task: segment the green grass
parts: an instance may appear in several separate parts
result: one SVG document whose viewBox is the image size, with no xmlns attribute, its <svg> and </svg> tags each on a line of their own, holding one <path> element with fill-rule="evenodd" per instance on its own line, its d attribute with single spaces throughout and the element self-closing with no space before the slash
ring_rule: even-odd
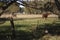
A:
<svg viewBox="0 0 60 40">
<path fill-rule="evenodd" d="M 50 24 L 53 24 L 53 23 L 59 23 L 60 20 L 57 19 L 57 18 L 48 18 L 49 19 L 37 18 L 37 19 L 23 19 L 23 20 L 16 20 L 14 22 L 15 29 L 17 33 L 16 33 L 17 36 L 19 34 L 20 35 L 21 34 L 21 37 L 18 38 L 23 38 L 24 35 L 24 38 L 26 37 L 27 38 L 27 37 L 31 39 L 30 36 L 32 36 L 33 32 L 34 32 L 34 35 L 36 37 L 36 35 L 38 36 L 43 34 L 43 29 L 42 32 L 38 31 L 38 30 L 41 30 L 39 29 L 37 30 L 37 31 L 34 31 L 36 29 L 37 26 L 39 27 L 44 27 L 46 23 L 47 24 L 46 26 L 50 27 Z M 7 34 L 11 34 L 12 32 L 11 32 L 11 27 L 10 27 L 11 25 L 9 21 L 7 21 L 4 24 L 0 24 L 0 34 L 7 35 Z M 51 36 L 51 38 L 50 38 L 51 40 L 56 39 L 55 36 Z M 38 26 L 38 25 L 41 25 L 41 26 Z M 42 40 L 44 36 L 42 37 Z M 35 34 L 36 32 L 37 34 Z M 26 36 L 27 34 L 28 36 Z M 59 40 L 59 38 L 57 38 Z M 57 36 L 60 37 L 60 36 Z M 58 21 L 58 22 L 57 22 Z M 60 24 L 59 24 L 60 25 Z M 42 33 L 42 34 L 41 34 Z M 34 39 L 35 39 L 35 38 Z M 41 39 L 41 38 L 40 38 Z"/>
<path fill-rule="evenodd" d="M 21 30 L 30 31 L 36 28 L 38 26 L 36 25 L 41 25 L 47 23 L 47 24 L 51 24 L 59 20 L 56 18 L 49 18 L 45 19 L 41 18 L 36 18 L 38 19 L 28 19 L 18 20 L 14 21 L 15 29 L 17 30 Z M 5 28 L 10 28 L 10 23 L 11 22 L 7 21 L 3 24 L 0 24 L 0 29 L 5 29 L 3 28 L 7 29 Z"/>
</svg>

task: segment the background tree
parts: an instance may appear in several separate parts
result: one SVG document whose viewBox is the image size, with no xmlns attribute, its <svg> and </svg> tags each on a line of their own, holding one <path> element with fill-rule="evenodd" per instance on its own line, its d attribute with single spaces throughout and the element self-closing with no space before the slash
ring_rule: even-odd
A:
<svg viewBox="0 0 60 40">
<path fill-rule="evenodd" d="M 58 0 L 54 0 L 58 10 L 57 14 L 59 19 L 60 19 L 60 11 L 59 13 L 60 9 L 60 1 Z"/>
<path fill-rule="evenodd" d="M 4 4 L 4 2 L 0 2 L 0 13 L 3 11 L 2 8 Z"/>
<path fill-rule="evenodd" d="M 7 18 L 5 18 L 0 19 L 0 20 L 4 21 L 4 20 L 10 20 L 12 33 L 13 37 L 12 35 L 13 39 L 12 37 L 13 40 L 15 39 L 15 29 L 13 19 L 14 12 L 17 12 L 19 8 L 17 4 L 16 5 L 16 1 L 12 1 L 12 2 L 4 6 L 1 6 L 3 11 L 0 13 L 0 15 L 1 15 L 5 13 L 6 15 L 6 11 L 10 12 L 11 15 L 12 13 L 12 16 L 6 19 Z M 3 20 L 1 19 L 5 19 Z M 8 11 L 8 10 L 9 10 L 10 11 Z"/>
<path fill-rule="evenodd" d="M 27 2 L 22 2 L 26 9 L 30 11 L 28 12 L 34 14 L 39 14 L 43 11 L 43 7 L 44 3 L 43 1 L 37 1 L 39 0 L 35 1 L 31 1 Z"/>
</svg>

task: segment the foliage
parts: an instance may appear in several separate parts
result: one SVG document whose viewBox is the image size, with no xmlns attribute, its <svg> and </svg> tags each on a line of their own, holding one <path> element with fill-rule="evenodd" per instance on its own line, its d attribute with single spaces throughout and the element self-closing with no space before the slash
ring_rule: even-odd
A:
<svg viewBox="0 0 60 40">
<path fill-rule="evenodd" d="M 26 9 L 30 11 L 26 11 L 29 12 L 31 15 L 31 13 L 34 14 L 40 14 L 41 13 L 43 8 L 44 2 L 39 1 L 38 0 L 36 4 L 36 1 L 33 1 L 25 3 L 29 6 L 25 6 Z M 40 13 L 40 11 L 41 11 L 41 12 Z"/>
<path fill-rule="evenodd" d="M 14 3 L 10 5 L 6 10 L 9 10 L 11 13 L 19 11 L 20 8 L 18 7 L 17 3 Z"/>
<path fill-rule="evenodd" d="M 59 11 L 60 9 L 60 1 L 59 0 L 55 0 L 55 3 L 58 9 Z"/>
<path fill-rule="evenodd" d="M 0 2 L 0 7 L 1 7 L 5 4 L 3 2 Z"/>
</svg>

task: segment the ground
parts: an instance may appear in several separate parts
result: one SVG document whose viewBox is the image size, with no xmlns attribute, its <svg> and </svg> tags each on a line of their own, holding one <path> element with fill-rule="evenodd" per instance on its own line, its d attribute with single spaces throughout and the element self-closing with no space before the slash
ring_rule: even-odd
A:
<svg viewBox="0 0 60 40">
<path fill-rule="evenodd" d="M 60 22 L 56 22 L 59 21 L 58 18 L 53 16 L 53 17 L 49 17 L 46 19 L 41 18 L 40 15 L 33 15 L 33 16 L 32 15 L 19 15 L 19 16 L 17 15 L 17 17 L 14 19 L 14 26 L 15 26 L 15 29 L 16 31 L 25 31 L 25 32 L 31 32 L 34 31 L 37 28 L 38 25 L 43 25 L 43 24 L 53 24 L 53 23 L 60 23 Z M 7 21 L 4 24 L 0 24 L 0 31 L 3 31 L 3 32 L 6 31 L 6 32 L 9 32 L 11 29 L 10 29 L 11 27 L 10 26 L 11 25 L 9 21 Z M 56 35 L 53 36 L 51 36 L 51 39 L 50 40 L 54 39 L 55 40 L 56 38 L 55 39 Z M 58 40 L 60 40 L 59 38 L 60 38 L 60 36 L 58 36 Z M 17 20 L 16 18 L 19 17 Z M 50 16 L 52 16 L 51 14 Z M 8 31 L 6 31 L 7 29 Z M 22 33 L 23 34 L 23 33 Z M 23 35 L 24 36 L 24 35 Z M 46 36 L 46 35 L 45 35 Z"/>
<path fill-rule="evenodd" d="M 13 15 L 11 14 L 4 14 L 0 16 L 0 18 L 4 18 L 7 17 L 5 18 L 11 17 L 11 16 L 14 18 L 41 18 L 42 16 L 42 14 L 22 14 L 16 13 L 18 14 L 14 14 L 17 16 L 12 16 Z M 48 17 L 55 17 L 55 18 L 59 16 L 54 14 L 53 14 L 49 14 L 51 15 L 48 15 Z"/>
</svg>

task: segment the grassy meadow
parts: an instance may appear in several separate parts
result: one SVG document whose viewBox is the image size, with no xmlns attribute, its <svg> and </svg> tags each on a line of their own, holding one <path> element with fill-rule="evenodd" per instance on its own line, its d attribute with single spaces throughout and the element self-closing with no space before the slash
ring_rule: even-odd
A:
<svg viewBox="0 0 60 40">
<path fill-rule="evenodd" d="M 50 35 L 46 35 L 42 37 L 43 33 L 44 35 L 44 30 L 40 31 L 40 29 L 38 28 L 42 27 L 44 27 L 39 25 L 44 25 L 47 26 L 45 25 L 46 23 L 48 28 L 49 27 L 52 26 L 53 28 L 52 24 L 57 24 L 55 23 L 59 24 L 60 27 L 60 21 L 59 23 L 60 19 L 59 21 L 58 18 L 49 18 L 45 19 L 41 18 L 36 18 L 34 19 L 26 19 L 18 20 L 14 19 L 14 23 L 16 34 L 17 35 L 19 36 L 16 36 L 16 40 L 44 40 L 42 39 L 47 38 L 45 37 Z M 6 23 L 0 24 L 0 33 L 2 36 L 1 32 L 4 34 L 11 32 L 11 25 L 9 21 L 4 22 Z M 57 36 L 55 34 L 54 36 L 50 36 L 51 38 L 49 39 L 54 40 L 52 39 L 56 40 Z M 58 36 L 58 40 L 60 40 L 60 36 Z M 40 38 L 41 35 L 42 38 Z M 49 25 L 50 25 L 51 26 L 49 26 Z M 18 33 L 17 34 L 17 32 L 18 32 Z"/>
<path fill-rule="evenodd" d="M 29 31 L 30 29 L 34 29 L 35 28 L 39 25 L 41 25 L 46 23 L 47 24 L 52 24 L 56 22 L 56 21 L 60 21 L 56 18 L 49 18 L 45 19 L 41 18 L 37 18 L 35 19 L 26 19 L 18 20 L 14 20 L 15 31 L 16 30 L 24 30 Z M 0 24 L 0 29 L 4 30 L 6 27 L 10 28 L 10 23 L 11 22 L 7 21 L 3 24 Z"/>
</svg>

